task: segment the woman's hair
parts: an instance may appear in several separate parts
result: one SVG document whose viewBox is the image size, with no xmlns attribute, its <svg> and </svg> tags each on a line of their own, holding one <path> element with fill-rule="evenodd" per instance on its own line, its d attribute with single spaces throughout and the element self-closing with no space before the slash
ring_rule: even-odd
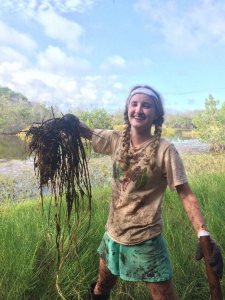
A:
<svg viewBox="0 0 225 300">
<path fill-rule="evenodd" d="M 135 90 L 137 90 L 136 93 L 145 93 L 151 97 L 154 101 L 156 112 L 156 118 L 153 123 L 155 125 L 155 129 L 152 143 L 151 143 L 145 156 L 144 161 L 146 165 L 150 165 L 150 168 L 153 170 L 156 164 L 156 156 L 161 136 L 162 130 L 162 125 L 164 121 L 164 113 L 162 96 L 154 89 L 147 85 L 136 85 L 131 89 L 127 99 L 124 114 L 124 129 L 122 135 L 122 147 L 118 154 L 118 160 L 122 168 L 126 171 L 129 167 L 129 162 L 130 156 L 129 158 L 130 138 L 130 131 L 131 127 L 128 116 L 128 108 L 131 97 L 135 94 Z"/>
</svg>

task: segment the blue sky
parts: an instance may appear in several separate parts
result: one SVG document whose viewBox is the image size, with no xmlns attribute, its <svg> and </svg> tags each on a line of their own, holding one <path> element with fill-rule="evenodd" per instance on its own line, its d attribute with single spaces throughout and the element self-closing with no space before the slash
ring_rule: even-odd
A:
<svg viewBox="0 0 225 300">
<path fill-rule="evenodd" d="M 166 110 L 179 112 L 190 111 L 203 108 L 205 100 L 210 93 L 221 102 L 225 102 L 225 1 L 213 0 L 178 1 L 170 0 L 30 0 L 5 0 L 0 2 L 0 86 L 6 86 L 27 96 L 29 100 L 59 106 L 61 111 L 65 113 L 78 107 L 85 109 L 101 107 L 111 111 L 117 111 L 123 108 L 129 90 L 134 84 L 145 83 L 154 87 L 164 96 L 164 105 Z"/>
</svg>

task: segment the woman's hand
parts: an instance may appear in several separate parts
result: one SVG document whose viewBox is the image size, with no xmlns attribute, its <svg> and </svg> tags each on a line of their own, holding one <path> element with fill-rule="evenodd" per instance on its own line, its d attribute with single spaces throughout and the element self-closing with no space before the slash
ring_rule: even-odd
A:
<svg viewBox="0 0 225 300">
<path fill-rule="evenodd" d="M 68 113 L 68 114 L 63 115 L 63 119 L 67 122 L 71 123 L 72 124 L 79 124 L 80 122 L 79 118 L 72 114 Z"/>
<path fill-rule="evenodd" d="M 209 259 L 209 263 L 217 277 L 221 280 L 223 276 L 223 259 L 220 248 L 217 244 L 216 241 L 210 238 L 211 248 L 212 246 L 212 252 L 210 255 Z M 201 247 L 200 241 L 198 241 L 197 246 L 195 257 L 196 260 L 201 260 L 203 257 L 203 251 Z"/>
<path fill-rule="evenodd" d="M 87 125 L 80 121 L 78 117 L 72 114 L 68 113 L 63 116 L 63 119 L 67 122 L 68 122 L 73 126 L 79 126 L 80 134 L 83 137 L 90 140 L 92 139 L 93 130 L 87 126 Z"/>
</svg>

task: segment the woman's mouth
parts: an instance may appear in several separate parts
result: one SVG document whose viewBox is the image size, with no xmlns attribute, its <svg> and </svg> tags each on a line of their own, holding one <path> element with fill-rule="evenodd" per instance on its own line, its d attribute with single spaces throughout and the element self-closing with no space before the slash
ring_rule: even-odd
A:
<svg viewBox="0 0 225 300">
<path fill-rule="evenodd" d="M 132 119 L 139 120 L 144 120 L 146 118 L 144 116 L 136 115 L 132 117 L 134 118 Z"/>
</svg>

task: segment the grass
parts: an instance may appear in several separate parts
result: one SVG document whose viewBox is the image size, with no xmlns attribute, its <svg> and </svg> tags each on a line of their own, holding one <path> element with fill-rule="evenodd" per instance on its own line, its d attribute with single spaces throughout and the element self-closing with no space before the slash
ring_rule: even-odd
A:
<svg viewBox="0 0 225 300">
<path fill-rule="evenodd" d="M 56 266 L 55 230 L 53 219 L 48 226 L 47 217 L 47 209 L 48 199 L 45 200 L 46 205 L 44 214 L 37 201 L 28 200 L 15 203 L 6 201 L 0 205 L 0 238 L 1 242 L 0 253 L 0 299 L 9 300 L 39 300 L 60 299 L 55 286 Z M 182 300 L 196 299 L 201 300 L 209 299 L 209 292 L 203 262 L 196 262 L 194 257 L 196 242 L 196 236 L 186 216 L 176 193 L 168 190 L 166 193 L 163 207 L 164 229 L 164 234 L 167 242 L 174 271 L 174 279 L 177 290 L 178 298 Z M 76 249 L 73 248 L 60 273 L 59 286 L 66 299 L 82 300 L 89 283 L 95 280 L 98 270 L 98 257 L 96 251 L 104 231 L 104 225 L 107 217 L 108 205 L 110 197 L 110 188 L 108 184 L 103 186 L 97 185 L 93 191 L 93 213 L 91 227 L 87 235 L 83 235 L 84 227 L 79 228 L 80 235 Z M 184 160 L 190 179 L 190 183 L 200 202 L 212 236 L 219 242 L 224 256 L 225 244 L 223 229 L 224 211 L 224 191 L 225 173 L 223 169 L 225 165 L 223 156 L 206 156 L 184 156 Z M 133 299 L 145 300 L 150 299 L 143 283 L 134 284 L 118 280 L 111 296 L 112 300 Z M 223 294 L 225 294 L 225 279 L 221 283 Z M 103 171 L 107 172 L 105 166 Z"/>
</svg>

